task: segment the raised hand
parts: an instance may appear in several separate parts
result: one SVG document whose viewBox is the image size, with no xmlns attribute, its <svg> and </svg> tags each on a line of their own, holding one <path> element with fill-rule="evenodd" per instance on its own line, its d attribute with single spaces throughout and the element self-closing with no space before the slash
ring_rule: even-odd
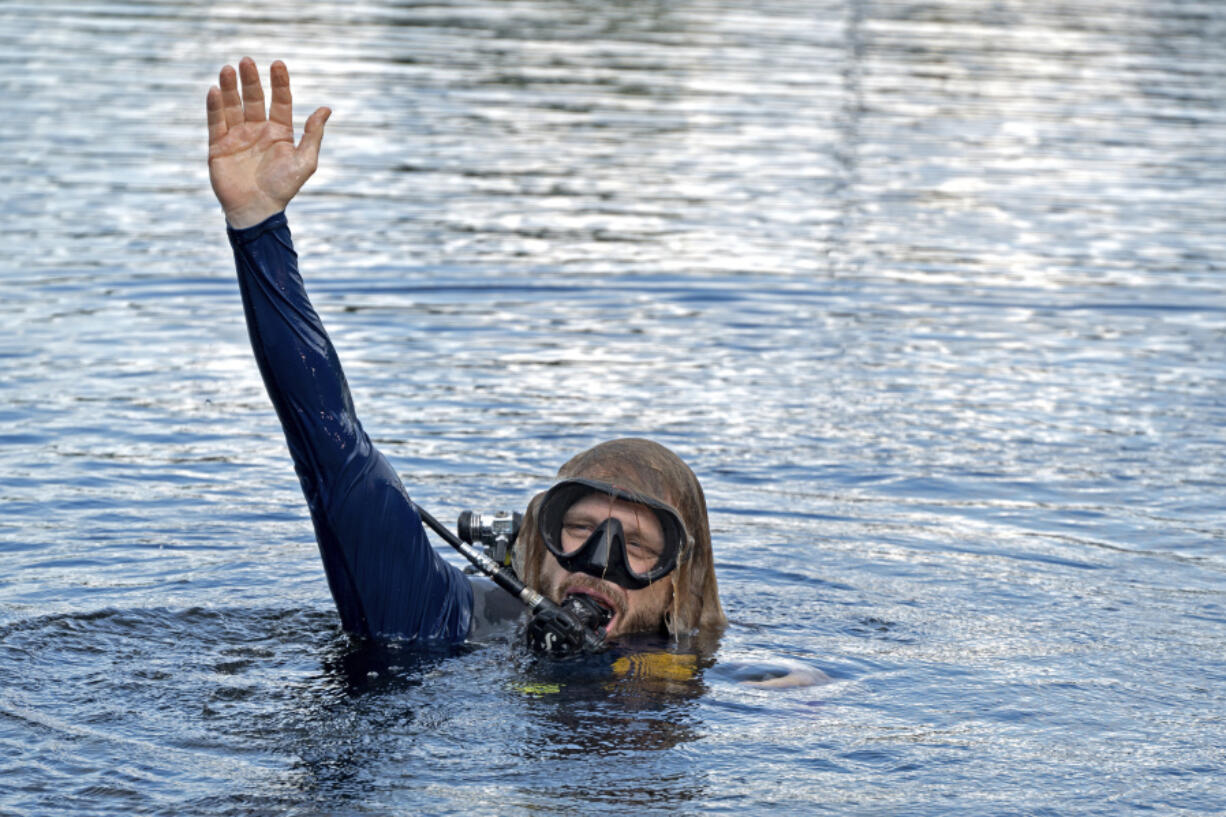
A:
<svg viewBox="0 0 1226 817">
<path fill-rule="evenodd" d="M 281 211 L 315 171 L 325 123 L 332 112 L 326 107 L 317 108 L 307 120 L 300 143 L 296 147 L 293 140 L 292 103 L 288 70 L 282 61 L 275 61 L 270 68 L 272 103 L 266 117 L 264 97 L 257 68 L 252 58 L 244 57 L 239 66 L 242 83 L 241 98 L 235 70 L 227 64 L 220 72 L 220 88 L 213 86 L 207 93 L 210 182 L 230 224 L 234 229 L 252 226 Z"/>
</svg>

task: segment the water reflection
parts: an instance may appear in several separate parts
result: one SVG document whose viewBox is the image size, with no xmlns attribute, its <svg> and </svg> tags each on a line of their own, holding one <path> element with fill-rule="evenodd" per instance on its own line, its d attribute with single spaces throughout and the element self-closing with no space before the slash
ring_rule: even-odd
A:
<svg viewBox="0 0 1226 817">
<path fill-rule="evenodd" d="M 517 709 L 525 722 L 523 746 L 515 751 L 518 787 L 527 794 L 546 790 L 580 803 L 607 806 L 619 804 L 656 810 L 673 808 L 701 798 L 706 790 L 706 774 L 680 765 L 661 775 L 657 753 L 668 752 L 702 737 L 703 717 L 696 704 L 707 690 L 702 674 L 713 664 L 718 640 L 702 639 L 677 645 L 653 638 L 642 637 L 628 640 L 609 654 L 580 662 L 531 662 L 524 667 L 518 689 L 527 696 Z"/>
</svg>

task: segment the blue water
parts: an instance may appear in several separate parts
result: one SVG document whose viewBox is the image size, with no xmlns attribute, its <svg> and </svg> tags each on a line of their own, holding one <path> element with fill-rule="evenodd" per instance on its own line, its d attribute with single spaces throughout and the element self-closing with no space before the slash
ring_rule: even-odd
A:
<svg viewBox="0 0 1226 817">
<path fill-rule="evenodd" d="M 1226 295 L 1226 5 L 1195 0 L 678 2 L 59 3 L 0 2 L 0 207 L 6 234 L 0 277 L 0 815 L 701 814 L 1014 815 L 1214 814 L 1226 807 Z M 368 647 L 339 633 L 299 488 L 248 347 L 222 219 L 206 183 L 203 98 L 219 67 L 244 55 L 290 65 L 299 122 L 318 104 L 333 107 L 319 172 L 289 212 L 309 289 L 338 347 L 366 427 L 406 477 L 416 500 L 446 520 L 464 509 L 521 508 L 570 454 L 611 436 L 650 435 L 682 453 L 707 488 L 727 630 L 704 646 L 692 678 L 629 677 L 600 668 L 557 674 L 500 640 L 447 655 Z M 826 675 L 826 683 L 782 689 L 751 683 L 790 668 Z"/>
</svg>

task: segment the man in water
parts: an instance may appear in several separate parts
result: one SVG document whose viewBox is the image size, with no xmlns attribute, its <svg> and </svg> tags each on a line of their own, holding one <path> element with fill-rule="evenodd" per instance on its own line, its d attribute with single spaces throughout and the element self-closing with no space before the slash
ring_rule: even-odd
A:
<svg viewBox="0 0 1226 817">
<path fill-rule="evenodd" d="M 271 66 L 271 104 L 267 110 L 256 64 L 244 57 L 237 72 L 227 65 L 207 97 L 210 181 L 227 219 L 250 338 L 259 369 L 282 425 L 312 517 L 329 585 L 345 629 L 355 635 L 457 644 L 507 615 L 508 596 L 490 583 L 471 583 L 462 572 L 442 560 L 428 543 L 419 516 L 395 471 L 361 428 L 335 351 L 305 292 L 283 210 L 315 170 L 329 108 L 318 108 L 307 120 L 301 141 L 294 145 L 289 71 L 279 60 Z M 677 637 L 723 624 L 703 491 L 692 471 L 666 447 L 640 438 L 606 442 L 576 456 L 560 468 L 556 484 L 530 501 L 514 550 L 514 569 L 519 578 L 558 604 L 572 594 L 591 598 L 608 617 L 607 636 L 657 630 Z"/>
</svg>

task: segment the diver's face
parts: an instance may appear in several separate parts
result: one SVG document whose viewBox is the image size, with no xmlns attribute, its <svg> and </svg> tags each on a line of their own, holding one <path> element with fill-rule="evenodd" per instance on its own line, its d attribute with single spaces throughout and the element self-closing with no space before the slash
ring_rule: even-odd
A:
<svg viewBox="0 0 1226 817">
<path fill-rule="evenodd" d="M 639 590 L 627 590 L 613 583 L 582 573 L 572 573 L 562 568 L 553 555 L 546 552 L 542 575 L 543 593 L 554 602 L 560 602 L 571 593 L 586 593 L 616 612 L 606 627 L 608 636 L 659 629 L 672 598 L 672 584 L 666 576 Z M 561 535 L 562 549 L 567 553 L 578 550 L 603 521 L 614 517 L 621 523 L 625 536 L 627 557 L 633 570 L 646 572 L 664 547 L 662 527 L 654 512 L 646 506 L 595 493 L 577 500 L 564 514 Z"/>
</svg>

